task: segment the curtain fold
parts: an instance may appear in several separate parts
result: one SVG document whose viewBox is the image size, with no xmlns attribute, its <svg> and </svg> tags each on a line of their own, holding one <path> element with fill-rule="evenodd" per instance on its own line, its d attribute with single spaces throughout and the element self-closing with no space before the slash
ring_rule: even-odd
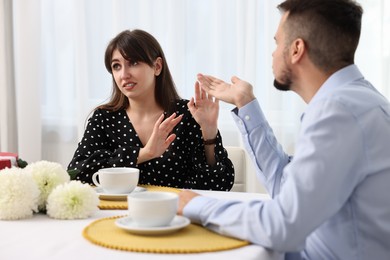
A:
<svg viewBox="0 0 390 260">
<path fill-rule="evenodd" d="M 40 11 L 41 5 L 39 1 L 33 1 L 13 0 L 13 29 L 14 65 L 15 69 L 14 74 L 15 80 L 16 108 L 18 149 L 18 153 L 20 157 L 29 162 L 36 161 L 42 159 L 42 137 L 41 98 L 44 94 L 42 91 L 42 61 L 41 50 L 42 46 L 41 41 L 41 13 Z"/>
<path fill-rule="evenodd" d="M 14 78 L 13 48 L 12 33 L 12 0 L 0 0 L 0 58 L 0 81 L 0 151 L 7 152 L 17 152 L 18 148 L 16 114 L 16 102 Z"/>
</svg>

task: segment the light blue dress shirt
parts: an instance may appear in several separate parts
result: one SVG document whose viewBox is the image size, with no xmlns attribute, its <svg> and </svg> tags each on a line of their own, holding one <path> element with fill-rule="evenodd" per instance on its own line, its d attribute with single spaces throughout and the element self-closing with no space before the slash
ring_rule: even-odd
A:
<svg viewBox="0 0 390 260">
<path fill-rule="evenodd" d="M 235 109 L 232 114 L 240 130 L 246 148 L 256 168 L 256 173 L 272 197 L 272 200 L 244 202 L 219 200 L 202 196 L 194 198 L 184 209 L 184 215 L 197 222 L 219 233 L 240 238 L 282 252 L 300 252 L 300 257 L 304 259 L 390 259 L 390 104 L 362 75 L 355 65 L 350 65 L 333 74 L 322 86 L 310 102 L 301 120 L 301 128 L 296 144 L 295 153 L 293 159 L 283 152 L 261 110 L 257 100 L 253 101 L 240 109 Z M 293 254 L 287 253 L 286 258 L 293 257 Z"/>
</svg>

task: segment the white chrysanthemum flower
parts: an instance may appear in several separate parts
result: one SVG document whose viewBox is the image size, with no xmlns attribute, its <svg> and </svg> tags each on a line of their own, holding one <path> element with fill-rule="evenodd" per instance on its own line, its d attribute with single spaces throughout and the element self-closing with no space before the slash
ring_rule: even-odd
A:
<svg viewBox="0 0 390 260">
<path fill-rule="evenodd" d="M 92 215 L 98 208 L 99 201 L 97 192 L 88 184 L 83 184 L 79 181 L 70 181 L 69 183 L 63 184 L 56 187 L 49 196 L 47 200 L 47 213 L 50 217 L 58 219 L 79 219 L 86 218 Z"/>
<path fill-rule="evenodd" d="M 53 162 L 43 161 L 39 161 L 28 165 L 25 169 L 30 172 L 32 176 L 40 191 L 40 195 L 38 203 L 38 208 L 41 212 L 46 210 L 46 201 L 49 195 L 54 188 L 59 185 L 70 181 L 70 177 L 66 170 L 59 163 Z"/>
<path fill-rule="evenodd" d="M 27 218 L 32 216 L 34 211 L 38 211 L 38 200 L 40 192 L 36 184 L 33 180 L 31 176 L 22 169 L 13 167 L 14 168 L 7 168 L 0 171 L 0 219 L 6 220 Z"/>
</svg>

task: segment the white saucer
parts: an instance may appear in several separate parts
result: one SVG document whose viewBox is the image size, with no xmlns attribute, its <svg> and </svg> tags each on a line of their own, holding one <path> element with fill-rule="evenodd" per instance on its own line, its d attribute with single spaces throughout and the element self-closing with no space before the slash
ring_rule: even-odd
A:
<svg viewBox="0 0 390 260">
<path fill-rule="evenodd" d="M 120 218 L 115 221 L 115 223 L 118 227 L 123 229 L 129 232 L 134 234 L 145 235 L 159 235 L 168 234 L 174 232 L 187 226 L 190 224 L 190 220 L 187 218 L 183 216 L 176 215 L 172 221 L 168 226 L 156 227 L 140 227 L 136 224 L 134 222 L 129 216 Z"/>
<path fill-rule="evenodd" d="M 127 200 L 127 196 L 132 193 L 146 191 L 146 188 L 140 187 L 137 186 L 133 191 L 129 193 L 117 194 L 106 193 L 101 187 L 96 187 L 94 188 L 97 193 L 98 194 L 100 199 L 107 200 Z"/>
</svg>

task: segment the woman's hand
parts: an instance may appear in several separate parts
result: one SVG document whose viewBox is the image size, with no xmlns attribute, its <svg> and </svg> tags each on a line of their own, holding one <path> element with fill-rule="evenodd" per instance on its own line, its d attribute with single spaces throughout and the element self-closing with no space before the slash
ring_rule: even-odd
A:
<svg viewBox="0 0 390 260">
<path fill-rule="evenodd" d="M 211 95 L 206 93 L 205 91 L 200 88 L 199 82 L 195 82 L 195 99 L 191 98 L 190 102 L 187 105 L 192 115 L 196 121 L 200 126 L 202 130 L 203 138 L 206 139 L 215 139 L 217 132 L 217 123 L 219 111 L 219 101 Z"/>
<path fill-rule="evenodd" d="M 176 135 L 172 133 L 173 129 L 182 119 L 182 115 L 176 116 L 175 112 L 172 115 L 164 120 L 164 115 L 162 114 L 156 122 L 154 126 L 153 131 L 149 139 L 144 148 L 141 148 L 139 154 L 137 164 L 147 161 L 160 156 L 165 152 L 176 137 Z"/>
</svg>

